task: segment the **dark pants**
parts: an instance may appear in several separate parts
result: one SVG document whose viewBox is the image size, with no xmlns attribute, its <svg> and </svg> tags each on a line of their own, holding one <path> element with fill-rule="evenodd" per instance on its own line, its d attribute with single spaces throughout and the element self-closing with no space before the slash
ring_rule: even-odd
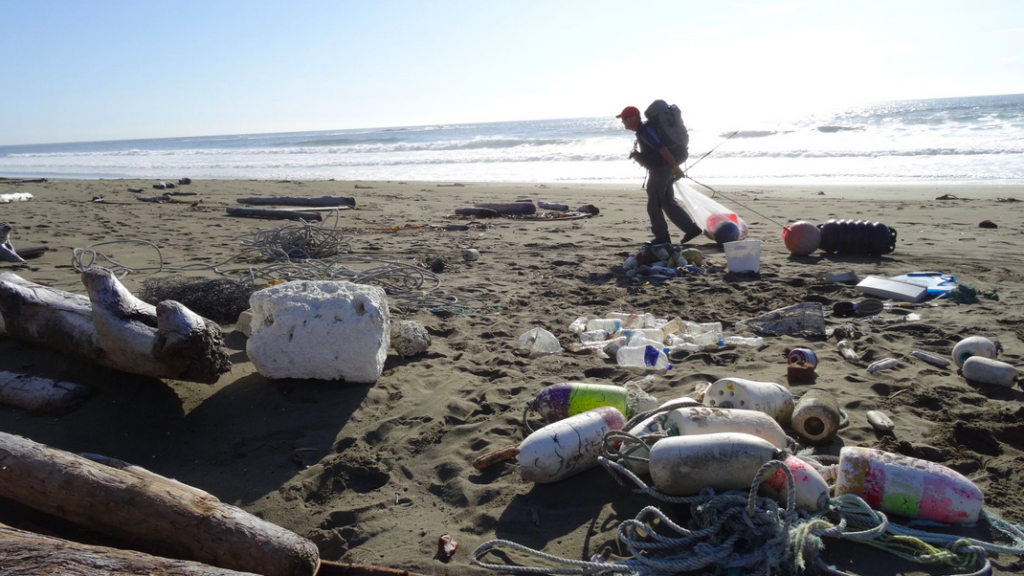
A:
<svg viewBox="0 0 1024 576">
<path fill-rule="evenodd" d="M 697 228 L 690 216 L 680 204 L 676 201 L 672 184 L 674 178 L 671 167 L 666 166 L 649 169 L 646 189 L 648 197 L 647 210 L 651 223 L 651 229 L 656 243 L 671 243 L 671 237 L 665 216 L 666 214 L 673 224 L 685 233 L 693 232 Z"/>
</svg>

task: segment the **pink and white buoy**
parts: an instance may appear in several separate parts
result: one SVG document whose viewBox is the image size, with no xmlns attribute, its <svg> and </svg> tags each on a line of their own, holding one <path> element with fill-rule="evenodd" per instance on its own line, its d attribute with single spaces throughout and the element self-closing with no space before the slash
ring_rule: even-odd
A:
<svg viewBox="0 0 1024 576">
<path fill-rule="evenodd" d="M 840 453 L 840 461 L 835 494 L 853 494 L 861 497 L 870 507 L 889 513 L 936 522 L 951 524 L 973 523 L 978 520 L 983 507 L 983 494 L 977 486 L 960 474 L 942 465 L 923 460 L 863 447 L 843 447 Z"/>
</svg>

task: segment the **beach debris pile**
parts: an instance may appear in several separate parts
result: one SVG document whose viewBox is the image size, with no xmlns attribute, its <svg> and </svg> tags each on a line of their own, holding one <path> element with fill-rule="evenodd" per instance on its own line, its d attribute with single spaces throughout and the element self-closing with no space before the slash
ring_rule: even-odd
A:
<svg viewBox="0 0 1024 576">
<path fill-rule="evenodd" d="M 683 352 L 696 352 L 714 350 L 724 346 L 738 346 L 760 347 L 764 341 L 757 337 L 725 336 L 721 322 L 697 323 L 677 318 L 671 319 L 659 318 L 649 313 L 612 312 L 602 317 L 589 318 L 584 316 L 579 317 L 570 324 L 569 331 L 579 336 L 579 341 L 568 344 L 568 351 L 575 353 L 591 353 L 605 360 L 614 357 L 620 366 L 653 369 L 671 369 L 668 359 L 669 354 Z"/>
<path fill-rule="evenodd" d="M 645 246 L 635 253 L 627 257 L 622 264 L 626 276 L 630 278 L 645 279 L 665 279 L 690 274 L 701 274 L 708 270 L 704 256 L 697 248 L 685 248 L 668 244 Z"/>
</svg>

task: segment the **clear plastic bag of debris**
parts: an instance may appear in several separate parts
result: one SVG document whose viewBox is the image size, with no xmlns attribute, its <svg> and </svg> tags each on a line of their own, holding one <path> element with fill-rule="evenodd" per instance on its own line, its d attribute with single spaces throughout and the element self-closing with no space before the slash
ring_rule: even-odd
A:
<svg viewBox="0 0 1024 576">
<path fill-rule="evenodd" d="M 517 342 L 517 350 L 520 354 L 531 355 L 558 354 L 562 352 L 562 348 L 557 339 L 553 334 L 546 330 L 538 327 L 530 330 L 520 336 Z"/>
<path fill-rule="evenodd" d="M 760 335 L 805 334 L 815 336 L 825 336 L 824 310 L 821 304 L 817 302 L 805 302 L 799 304 L 775 310 L 754 318 L 743 321 L 737 325 L 744 325 Z"/>
</svg>

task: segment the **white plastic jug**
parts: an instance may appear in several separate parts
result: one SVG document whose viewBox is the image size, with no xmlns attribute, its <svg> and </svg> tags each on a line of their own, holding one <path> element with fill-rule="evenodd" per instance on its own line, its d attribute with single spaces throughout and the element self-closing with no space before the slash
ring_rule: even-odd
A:
<svg viewBox="0 0 1024 576">
<path fill-rule="evenodd" d="M 727 265 L 730 272 L 759 272 L 761 240 L 740 240 L 742 241 L 728 242 L 724 243 L 723 246 L 727 261 Z"/>
</svg>

